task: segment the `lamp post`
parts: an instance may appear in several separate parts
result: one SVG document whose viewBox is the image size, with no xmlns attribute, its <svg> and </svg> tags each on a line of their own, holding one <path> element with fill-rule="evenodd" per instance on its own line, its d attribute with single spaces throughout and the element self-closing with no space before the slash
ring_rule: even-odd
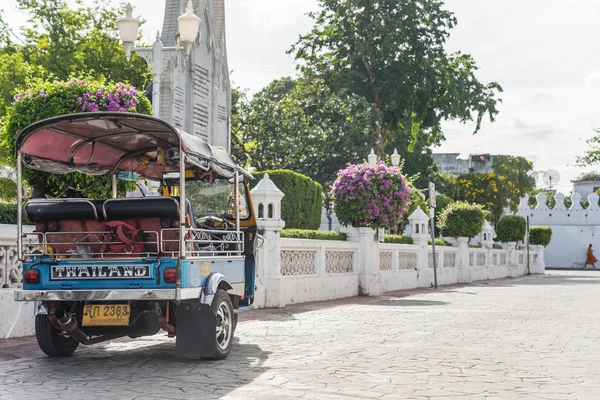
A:
<svg viewBox="0 0 600 400">
<path fill-rule="evenodd" d="M 398 167 L 400 163 L 401 158 L 397 151 L 397 149 L 394 149 L 394 152 L 392 156 L 391 157 L 392 165 L 396 167 Z"/>
<path fill-rule="evenodd" d="M 159 32 L 157 32 L 157 37 L 151 48 L 134 48 L 133 44 L 137 39 L 139 27 L 141 21 L 137 18 L 133 18 L 133 9 L 130 3 L 128 3 L 125 10 L 125 15 L 117 19 L 117 24 L 127 59 L 129 62 L 132 51 L 144 58 L 149 65 L 153 76 L 152 87 L 152 101 L 153 115 L 159 118 L 160 102 L 160 97 L 161 75 L 165 67 L 170 59 L 178 55 L 182 51 L 177 47 L 164 47 L 159 37 Z M 201 22 L 200 18 L 194 14 L 192 0 L 187 3 L 186 13 L 178 17 L 178 24 L 179 36 L 184 48 L 183 49 L 185 55 L 190 56 L 194 41 L 195 41 L 198 35 Z"/>
<path fill-rule="evenodd" d="M 376 154 L 375 154 L 373 149 L 371 149 L 371 153 L 367 156 L 368 162 L 369 164 L 374 165 L 377 163 L 377 158 Z"/>
<path fill-rule="evenodd" d="M 394 153 L 391 157 L 392 165 L 396 167 L 400 165 L 401 158 L 397 151 L 397 149 L 394 149 Z M 377 163 L 377 156 L 374 151 L 375 150 L 371 149 L 371 153 L 367 156 L 367 159 L 369 164 L 374 165 Z"/>
</svg>

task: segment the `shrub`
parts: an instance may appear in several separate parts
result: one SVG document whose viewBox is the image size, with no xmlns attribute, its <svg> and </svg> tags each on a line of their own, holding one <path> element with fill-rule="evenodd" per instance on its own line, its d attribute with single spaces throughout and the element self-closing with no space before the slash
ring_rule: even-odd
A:
<svg viewBox="0 0 600 400">
<path fill-rule="evenodd" d="M 324 240 L 345 241 L 347 238 L 346 234 L 333 231 L 320 231 L 312 230 L 290 229 L 285 229 L 281 231 L 281 238 L 303 239 Z"/>
<path fill-rule="evenodd" d="M 436 246 L 447 247 L 452 247 L 452 244 L 440 238 L 436 238 L 435 240 L 435 244 Z M 428 239 L 428 245 L 432 245 L 432 241 L 431 239 L 432 238 Z"/>
<path fill-rule="evenodd" d="M 504 243 L 515 242 L 519 242 L 523 240 L 525 236 L 526 232 L 526 219 L 523 217 L 515 215 L 504 215 L 499 221 L 496 227 L 497 240 Z"/>
<path fill-rule="evenodd" d="M 531 227 L 530 232 L 530 244 L 534 245 L 538 245 L 547 246 L 550 244 L 552 236 L 552 230 L 550 227 L 542 226 L 538 226 L 534 227 Z"/>
<path fill-rule="evenodd" d="M 6 163 L 15 164 L 14 156 L 16 137 L 25 127 L 45 119 L 62 115 L 87 112 L 107 111 L 134 112 L 151 115 L 151 106 L 149 100 L 134 88 L 123 83 L 111 84 L 102 81 L 73 79 L 67 82 L 54 82 L 38 81 L 33 83 L 25 93 L 15 95 L 13 106 L 6 117 L 2 132 L 2 145 Z M 96 177 L 75 172 L 67 175 L 49 174 L 24 168 L 23 173 L 23 178 L 32 185 L 43 187 L 48 195 L 52 197 L 62 196 L 66 194 L 72 197 L 109 198 L 111 190 L 111 177 L 107 175 Z M 120 181 L 120 191 L 125 191 L 126 183 Z"/>
<path fill-rule="evenodd" d="M 17 224 L 17 203 L 10 203 L 0 202 L 0 224 Z"/>
<path fill-rule="evenodd" d="M 281 208 L 282 219 L 286 222 L 286 228 L 293 229 L 305 229 L 314 230 L 318 229 L 321 223 L 321 219 L 323 204 L 322 197 L 323 189 L 321 185 L 317 182 L 304 175 L 288 170 L 272 170 L 252 173 L 255 179 L 250 182 L 251 189 L 257 185 L 259 181 L 263 178 L 264 174 L 268 172 L 270 178 L 274 183 L 285 195 L 282 201 Z"/>
<path fill-rule="evenodd" d="M 491 247 L 494 249 L 501 250 L 503 249 L 502 246 L 495 244 Z"/>
<path fill-rule="evenodd" d="M 8 178 L 0 177 L 0 199 L 6 201 L 15 201 L 17 198 L 17 187 L 16 182 Z"/>
<path fill-rule="evenodd" d="M 398 167 L 388 167 L 381 162 L 376 165 L 365 164 L 353 165 L 339 172 L 331 190 L 331 197 L 333 201 L 333 209 L 341 224 L 346 226 L 350 224 L 356 227 L 364 227 L 396 229 L 410 204 L 410 191 L 409 186 Z"/>
<path fill-rule="evenodd" d="M 413 244 L 413 239 L 410 237 L 402 235 L 397 235 L 388 234 L 384 235 L 384 241 L 385 243 L 406 244 Z"/>
<path fill-rule="evenodd" d="M 464 202 L 456 202 L 451 204 L 443 210 L 439 217 L 440 229 L 442 235 L 448 237 L 473 237 L 479 234 L 482 230 L 485 220 L 485 212 L 481 206 Z"/>
</svg>

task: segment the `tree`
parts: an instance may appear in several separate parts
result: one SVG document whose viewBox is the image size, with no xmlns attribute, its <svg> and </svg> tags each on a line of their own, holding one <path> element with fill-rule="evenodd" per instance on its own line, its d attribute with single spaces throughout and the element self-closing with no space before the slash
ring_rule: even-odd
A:
<svg viewBox="0 0 600 400">
<path fill-rule="evenodd" d="M 580 181 L 600 181 L 600 172 L 596 171 L 592 171 L 594 172 L 589 172 L 581 174 L 578 179 Z"/>
<path fill-rule="evenodd" d="M 233 97 L 232 133 L 234 134 L 233 149 L 234 158 L 243 163 L 248 163 L 259 170 L 278 169 L 289 169 L 308 176 L 325 186 L 333 182 L 338 171 L 348 165 L 362 162 L 377 139 L 371 129 L 379 115 L 369 102 L 359 96 L 349 94 L 343 91 L 335 93 L 317 79 L 299 79 L 284 78 L 272 82 L 249 101 L 243 92 L 236 92 Z"/>
<path fill-rule="evenodd" d="M 595 131 L 597 135 L 593 137 L 586 142 L 590 148 L 585 152 L 583 156 L 577 157 L 576 162 L 577 166 L 587 167 L 588 166 L 592 166 L 600 164 L 600 129 L 596 129 Z"/>
<path fill-rule="evenodd" d="M 495 174 L 499 177 L 500 192 L 508 198 L 511 202 L 511 206 L 514 211 L 517 208 L 521 198 L 535 188 L 535 178 L 531 175 L 533 171 L 533 164 L 523 157 L 503 156 L 495 156 L 492 165 Z"/>
<path fill-rule="evenodd" d="M 21 50 L 30 64 L 43 66 L 49 74 L 61 80 L 65 80 L 82 71 L 95 78 L 104 78 L 110 81 L 127 81 L 137 87 L 143 87 L 148 80 L 149 74 L 146 62 L 139 57 L 132 57 L 131 62 L 127 61 L 119 41 L 116 21 L 122 11 L 113 6 L 100 3 L 85 7 L 80 0 L 76 2 L 80 7 L 70 8 L 66 0 L 17 0 L 19 9 L 29 15 L 28 26 L 22 29 L 26 44 Z"/>
<path fill-rule="evenodd" d="M 302 63 L 299 67 L 305 75 L 320 77 L 334 92 L 343 89 L 367 99 L 383 114 L 380 123 L 376 125 L 378 154 L 383 157 L 386 144 L 398 140 L 408 140 L 410 152 L 418 144 L 427 147 L 437 144 L 444 138 L 441 126 L 443 120 L 476 121 L 475 132 L 480 129 L 484 115 L 488 114 L 492 122 L 497 114 L 497 94 L 503 89 L 495 82 L 484 84 L 476 79 L 477 66 L 471 55 L 459 53 L 447 54 L 445 47 L 450 31 L 458 23 L 453 14 L 444 8 L 442 0 L 416 0 L 412 1 L 382 0 L 319 0 L 320 10 L 309 15 L 316 21 L 311 32 L 301 37 L 290 50 Z"/>
<path fill-rule="evenodd" d="M 483 206 L 486 210 L 490 212 L 491 222 L 495 225 L 501 217 L 507 198 L 506 186 L 501 185 L 502 180 L 494 173 L 478 174 L 480 173 L 468 173 L 458 177 L 454 188 L 451 197 L 458 201 L 464 201 Z"/>
<path fill-rule="evenodd" d="M 148 66 L 142 58 L 133 56 L 129 63 L 119 42 L 116 20 L 120 13 L 118 9 L 106 3 L 97 3 L 91 6 L 85 6 L 77 0 L 77 8 L 70 8 L 66 0 L 17 0 L 17 7 L 29 16 L 28 25 L 22 28 L 23 44 L 11 41 L 10 28 L 0 19 L 0 118 L 6 115 L 14 94 L 25 91 L 28 83 L 40 79 L 53 80 L 66 80 L 82 74 L 98 79 L 104 79 L 115 82 L 119 81 L 128 82 L 139 88 L 143 88 L 149 81 L 150 77 Z"/>
</svg>

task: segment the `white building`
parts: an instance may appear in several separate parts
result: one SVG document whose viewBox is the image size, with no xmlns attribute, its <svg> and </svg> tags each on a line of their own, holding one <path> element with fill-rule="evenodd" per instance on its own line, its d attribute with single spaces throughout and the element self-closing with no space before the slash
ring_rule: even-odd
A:
<svg viewBox="0 0 600 400">
<path fill-rule="evenodd" d="M 580 194 L 582 198 L 587 199 L 590 194 L 595 193 L 600 189 L 600 181 L 596 180 L 585 180 L 581 181 L 572 181 L 574 187 L 573 192 Z"/>
<path fill-rule="evenodd" d="M 460 159 L 460 153 L 436 153 L 432 155 L 432 157 L 439 167 L 441 172 L 448 173 L 456 175 L 460 175 L 468 173 L 472 170 L 477 173 L 486 173 L 493 172 L 492 165 L 495 156 L 488 154 L 470 154 L 467 159 Z"/>
<path fill-rule="evenodd" d="M 192 49 L 189 59 L 182 52 L 169 49 L 175 47 L 178 30 L 177 18 L 185 12 L 188 0 L 166 0 L 161 41 L 164 47 L 160 88 L 160 102 L 159 117 L 189 133 L 200 136 L 213 146 L 220 146 L 230 151 L 230 127 L 231 93 L 226 45 L 224 0 L 192 0 L 194 13 L 201 18 L 200 32 Z"/>
</svg>

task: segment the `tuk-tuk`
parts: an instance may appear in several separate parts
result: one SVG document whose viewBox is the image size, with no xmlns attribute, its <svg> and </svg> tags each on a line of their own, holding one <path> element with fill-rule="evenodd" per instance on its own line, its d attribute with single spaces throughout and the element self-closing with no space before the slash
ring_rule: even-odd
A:
<svg viewBox="0 0 600 400">
<path fill-rule="evenodd" d="M 199 137 L 180 131 L 163 120 L 139 114 L 103 112 L 65 115 L 41 121 L 26 128 L 17 136 L 18 232 L 19 259 L 23 261 L 23 289 L 15 292 L 15 301 L 35 301 L 35 331 L 39 346 L 44 353 L 53 357 L 70 356 L 80 344 L 89 345 L 123 337 L 137 338 L 156 334 L 162 329 L 171 337 L 176 337 L 176 357 L 188 359 L 225 359 L 231 350 L 238 312 L 251 308 L 254 299 L 256 222 L 248 185 L 249 174 L 235 164 L 227 152 L 210 145 Z M 112 198 L 103 200 L 81 198 L 55 199 L 30 199 L 24 204 L 22 167 L 57 174 L 76 172 L 94 175 L 112 174 Z M 117 198 L 117 177 L 133 176 L 160 183 L 162 193 L 153 196 Z M 33 233 L 23 233 L 23 219 L 36 227 Z"/>
</svg>

